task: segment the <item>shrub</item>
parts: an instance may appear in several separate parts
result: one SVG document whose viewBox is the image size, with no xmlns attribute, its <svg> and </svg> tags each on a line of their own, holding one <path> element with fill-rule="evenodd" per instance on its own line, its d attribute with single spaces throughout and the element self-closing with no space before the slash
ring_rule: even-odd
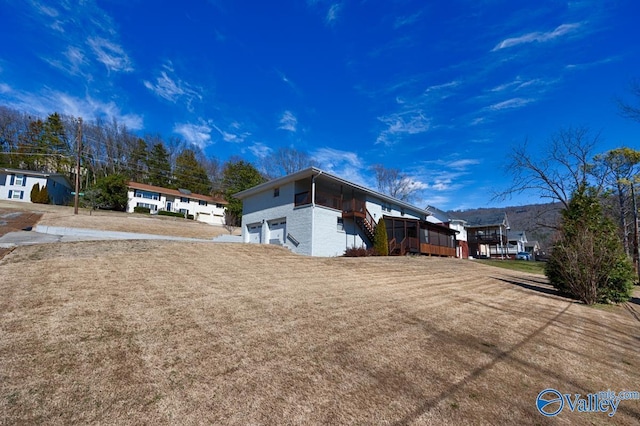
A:
<svg viewBox="0 0 640 426">
<path fill-rule="evenodd" d="M 173 212 L 162 210 L 158 212 L 158 215 L 163 216 L 167 216 L 185 218 L 185 214 L 183 213 L 177 212 Z M 186 218 L 192 220 L 194 219 L 194 215 L 188 214 L 187 214 Z"/>
<path fill-rule="evenodd" d="M 618 302 L 623 302 L 629 299 L 633 285 L 633 268 L 625 254 L 614 223 L 603 214 L 598 197 L 587 188 L 580 188 L 573 196 L 566 209 L 562 211 L 560 234 L 554 246 L 545 268 L 545 273 L 553 286 L 586 304 Z"/>
<path fill-rule="evenodd" d="M 30 198 L 32 203 L 47 204 L 50 202 L 48 192 L 46 185 L 41 188 L 37 182 L 32 188 L 30 194 Z"/>
<path fill-rule="evenodd" d="M 375 228 L 374 239 L 374 250 L 376 255 L 383 256 L 388 256 L 389 254 L 388 240 L 386 227 L 384 219 L 381 218 Z"/>
<path fill-rule="evenodd" d="M 134 213 L 137 213 L 150 214 L 150 208 L 147 207 L 137 206 L 135 207 L 134 208 Z"/>
<path fill-rule="evenodd" d="M 32 188 L 30 194 L 30 199 L 32 203 L 38 203 L 40 190 L 40 186 L 39 183 L 36 183 Z"/>
<path fill-rule="evenodd" d="M 46 186 L 44 186 L 40 189 L 38 199 L 38 203 L 43 204 L 49 204 L 50 201 L 48 191 Z"/>
<path fill-rule="evenodd" d="M 368 248 L 362 246 L 360 247 L 355 247 L 355 246 L 346 249 L 343 256 L 346 257 L 368 257 L 374 255 L 374 250 L 372 249 L 366 249 Z"/>
</svg>

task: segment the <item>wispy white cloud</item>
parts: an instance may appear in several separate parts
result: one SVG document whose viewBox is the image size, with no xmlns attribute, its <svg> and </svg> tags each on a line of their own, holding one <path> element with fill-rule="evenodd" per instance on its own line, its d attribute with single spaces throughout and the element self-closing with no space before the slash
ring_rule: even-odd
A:
<svg viewBox="0 0 640 426">
<path fill-rule="evenodd" d="M 145 80 L 143 82 L 144 86 L 158 96 L 163 98 L 175 104 L 180 99 L 184 99 L 189 109 L 193 100 L 196 99 L 202 100 L 203 97 L 200 89 L 174 76 L 175 72 L 172 63 L 169 61 L 163 65 L 163 69 L 160 74 L 156 79 L 155 83 Z"/>
<path fill-rule="evenodd" d="M 279 121 L 280 126 L 277 128 L 295 133 L 297 131 L 297 127 L 298 121 L 296 116 L 290 111 L 286 110 L 281 117 Z"/>
<path fill-rule="evenodd" d="M 266 157 L 273 152 L 273 149 L 263 143 L 259 142 L 257 142 L 248 147 L 249 151 L 257 158 L 262 159 Z"/>
<path fill-rule="evenodd" d="M 470 166 L 472 166 L 477 165 L 481 163 L 481 161 L 477 159 L 461 159 L 452 161 L 446 163 L 446 166 L 453 169 L 464 170 L 465 170 Z"/>
<path fill-rule="evenodd" d="M 413 135 L 427 132 L 431 126 L 431 121 L 422 110 L 411 110 L 378 117 L 378 120 L 387 126 L 378 136 L 376 140 L 376 144 L 393 145 L 406 135 Z"/>
<path fill-rule="evenodd" d="M 91 47 L 98 61 L 105 65 L 108 70 L 119 72 L 129 72 L 133 71 L 132 63 L 128 56 L 120 45 L 110 40 L 100 37 L 92 37 L 87 40 L 87 44 Z"/>
<path fill-rule="evenodd" d="M 74 46 L 68 46 L 66 50 L 63 53 L 61 59 L 55 59 L 46 57 L 42 58 L 45 62 L 69 75 L 81 75 L 87 80 L 92 80 L 91 74 L 89 69 L 90 67 L 90 62 L 81 48 Z"/>
<path fill-rule="evenodd" d="M 451 89 L 459 86 L 460 82 L 455 80 L 453 81 L 437 85 L 433 85 L 425 89 L 425 93 L 427 93 L 437 91 L 441 91 L 444 89 Z"/>
<path fill-rule="evenodd" d="M 335 3 L 330 6 L 325 18 L 325 23 L 330 26 L 334 25 L 335 23 L 339 18 L 339 16 L 343 7 L 343 5 L 339 3 Z"/>
<path fill-rule="evenodd" d="M 176 123 L 172 131 L 182 136 L 188 143 L 203 149 L 211 144 L 211 137 L 212 127 L 206 122 L 201 120 L 201 122 L 197 124 L 189 123 Z"/>
<path fill-rule="evenodd" d="M 421 11 L 414 14 L 406 16 L 397 17 L 394 21 L 394 29 L 398 29 L 405 26 L 411 25 L 415 23 L 421 18 L 422 14 L 422 12 Z"/>
<path fill-rule="evenodd" d="M 522 44 L 537 42 L 547 42 L 577 31 L 582 25 L 581 23 L 573 23 L 569 24 L 563 24 L 557 27 L 553 31 L 545 32 L 531 32 L 518 37 L 508 38 L 497 44 L 491 51 L 495 51 L 516 46 Z"/>
<path fill-rule="evenodd" d="M 364 162 L 357 153 L 325 147 L 311 152 L 310 156 L 318 167 L 330 173 L 334 174 L 350 181 L 366 187 L 373 188 L 374 183 L 371 178 L 371 174 L 368 170 Z"/>
<path fill-rule="evenodd" d="M 528 98 L 513 98 L 508 100 L 496 103 L 491 105 L 486 108 L 486 110 L 495 111 L 499 111 L 507 109 L 514 109 L 523 107 L 535 101 L 534 99 Z"/>
<path fill-rule="evenodd" d="M 250 132 L 242 130 L 242 126 L 237 122 L 233 122 L 228 125 L 226 130 L 222 129 L 219 125 L 212 124 L 213 129 L 215 129 L 222 137 L 223 141 L 231 143 L 243 143 L 251 134 Z"/>
<path fill-rule="evenodd" d="M 89 120 L 100 118 L 110 120 L 115 120 L 132 130 L 143 130 L 143 116 L 132 113 L 124 113 L 114 101 L 105 102 L 89 96 L 79 98 L 63 92 L 58 91 L 46 90 L 38 94 L 10 90 L 10 97 L 5 101 L 13 108 L 43 117 L 55 111 L 65 115 L 83 118 Z"/>
</svg>

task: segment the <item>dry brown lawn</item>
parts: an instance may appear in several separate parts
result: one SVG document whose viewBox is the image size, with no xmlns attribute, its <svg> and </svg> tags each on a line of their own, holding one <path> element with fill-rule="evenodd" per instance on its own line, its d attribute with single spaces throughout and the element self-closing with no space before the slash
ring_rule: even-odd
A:
<svg viewBox="0 0 640 426">
<path fill-rule="evenodd" d="M 102 230 L 151 234 L 182 237 L 210 239 L 229 232 L 222 227 L 180 218 L 134 214 L 110 211 L 79 209 L 79 214 L 74 216 L 73 207 L 0 201 L 0 208 L 39 212 L 44 215 L 38 223 L 42 225 Z M 234 235 L 240 235 L 239 228 Z"/>
<path fill-rule="evenodd" d="M 639 424 L 640 402 L 623 400 L 613 420 L 603 414 L 571 413 L 566 409 L 555 419 L 546 419 L 535 410 L 536 395 L 549 386 L 567 393 L 585 394 L 602 390 L 640 390 L 640 307 L 637 300 L 625 306 L 606 308 L 587 307 L 555 295 L 541 277 L 453 259 L 421 258 L 307 258 L 270 246 L 137 241 L 110 241 L 19 247 L 0 261 L 0 422 L 8 424 L 382 424 Z"/>
</svg>

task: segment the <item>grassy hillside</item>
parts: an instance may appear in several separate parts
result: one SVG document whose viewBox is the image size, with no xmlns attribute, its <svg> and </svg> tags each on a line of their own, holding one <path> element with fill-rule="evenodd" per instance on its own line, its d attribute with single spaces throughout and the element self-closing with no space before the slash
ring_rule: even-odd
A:
<svg viewBox="0 0 640 426">
<path fill-rule="evenodd" d="M 17 247 L 0 262 L 0 424 L 439 424 L 551 424 L 534 406 L 538 393 L 547 388 L 584 395 L 603 390 L 636 390 L 640 381 L 640 345 L 637 338 L 640 310 L 635 302 L 608 310 L 593 309 L 558 296 L 542 276 L 491 267 L 467 260 L 420 257 L 314 258 L 297 256 L 281 248 L 255 245 L 134 241 L 108 241 Z M 562 412 L 556 420 L 564 424 L 637 424 L 640 413 L 639 401 L 622 401 L 613 420 L 603 414 Z"/>
</svg>

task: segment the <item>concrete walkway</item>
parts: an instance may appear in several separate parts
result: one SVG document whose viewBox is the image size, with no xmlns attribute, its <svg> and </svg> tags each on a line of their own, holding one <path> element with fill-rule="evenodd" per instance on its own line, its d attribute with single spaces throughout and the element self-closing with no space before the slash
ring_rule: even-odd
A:
<svg viewBox="0 0 640 426">
<path fill-rule="evenodd" d="M 0 238 L 0 248 L 9 248 L 24 245 L 53 243 L 60 242 L 87 241 L 112 240 L 165 240 L 180 241 L 203 242 L 214 242 L 213 240 L 159 235 L 98 230 L 78 228 L 58 227 L 38 225 L 31 231 L 23 231 L 11 232 L 6 234 Z"/>
</svg>

